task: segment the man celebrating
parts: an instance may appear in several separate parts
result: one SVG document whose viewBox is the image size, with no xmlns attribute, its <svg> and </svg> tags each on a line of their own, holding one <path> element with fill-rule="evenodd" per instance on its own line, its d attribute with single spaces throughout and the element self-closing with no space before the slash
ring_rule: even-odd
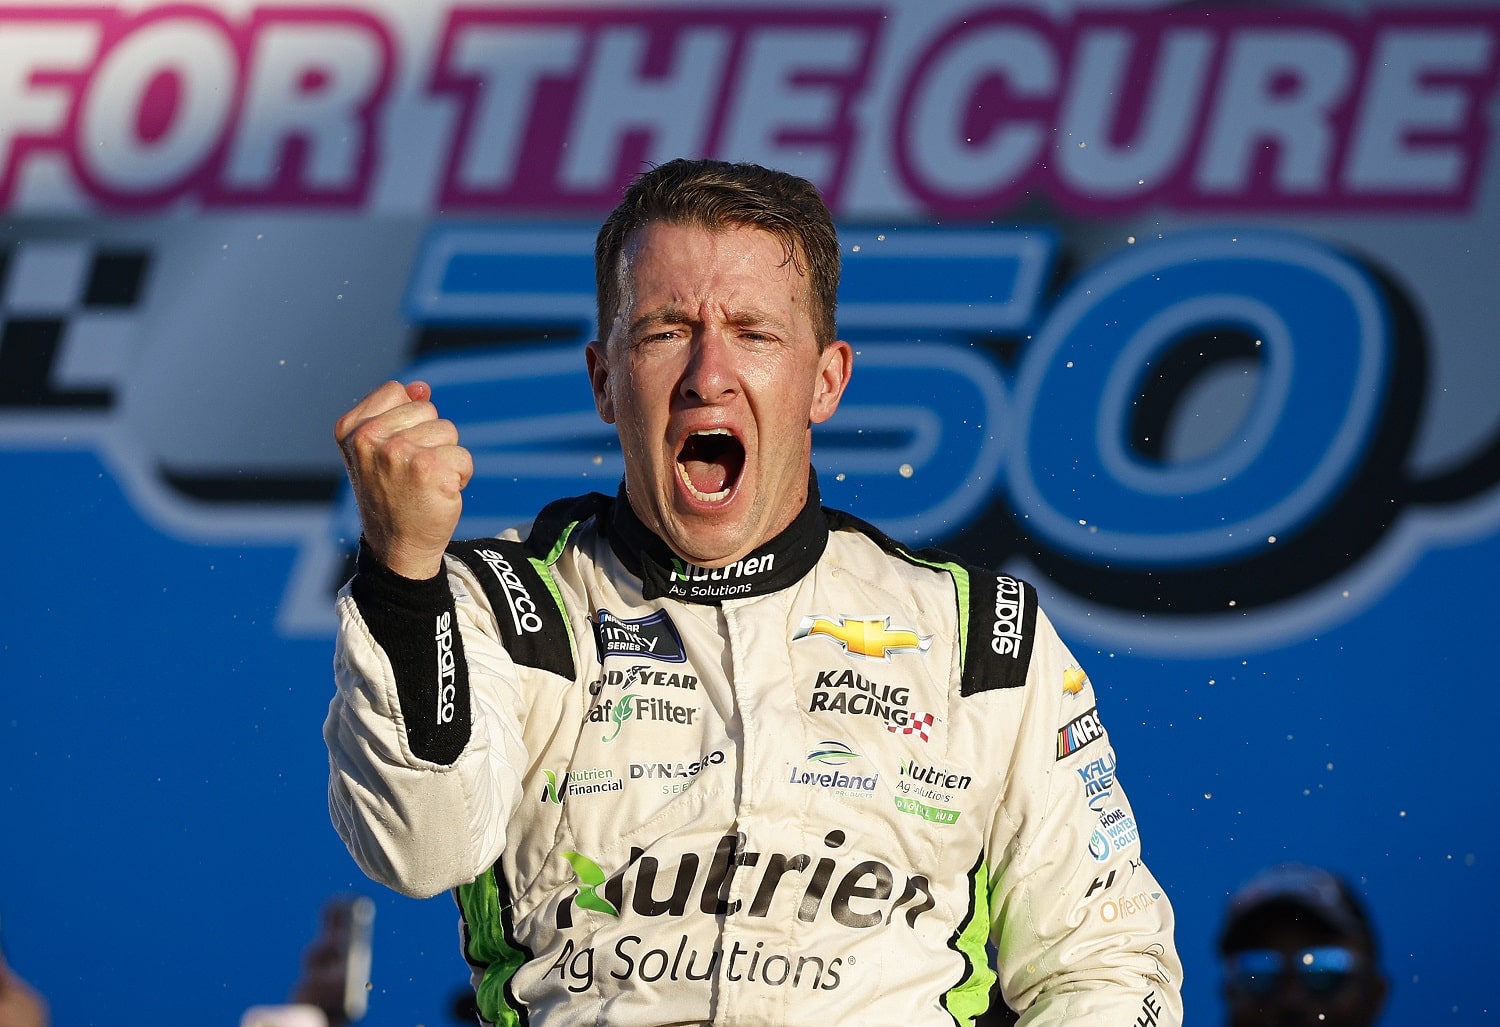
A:
<svg viewBox="0 0 1500 1027">
<path fill-rule="evenodd" d="M 357 574 L 339 597 L 338 691 L 326 722 L 334 825 L 371 877 L 412 896 L 455 890 L 481 1014 L 488 1023 L 810 1023 L 969 1024 L 988 1007 L 995 979 L 985 944 L 995 942 L 1001 995 L 1029 1023 L 1181 1023 L 1171 907 L 1141 859 L 1136 825 L 1087 676 L 1062 645 L 1027 584 L 934 551 L 911 551 L 850 515 L 821 507 L 810 462 L 811 426 L 832 417 L 850 380 L 854 351 L 834 334 L 840 251 L 828 211 L 809 182 L 753 165 L 674 160 L 639 177 L 600 230 L 595 253 L 600 337 L 585 352 L 597 413 L 618 430 L 626 468 L 619 493 L 559 500 L 502 537 L 452 542 L 472 461 L 422 383 L 385 383 L 336 425 L 364 526 Z"/>
</svg>

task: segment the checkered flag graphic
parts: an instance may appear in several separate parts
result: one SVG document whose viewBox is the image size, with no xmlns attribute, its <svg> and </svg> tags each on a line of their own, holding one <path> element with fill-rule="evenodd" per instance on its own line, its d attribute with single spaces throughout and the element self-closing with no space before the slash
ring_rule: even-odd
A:
<svg viewBox="0 0 1500 1027">
<path fill-rule="evenodd" d="M 135 311 L 142 296 L 150 258 L 145 251 L 110 247 L 87 241 L 26 240 L 0 250 L 0 410 L 71 409 L 106 410 L 112 406 L 116 387 L 127 365 L 135 327 Z"/>
<path fill-rule="evenodd" d="M 935 719 L 934 714 L 923 712 L 913 712 L 904 726 L 889 722 L 886 724 L 888 732 L 908 735 L 917 734 L 924 742 L 930 740 L 930 729 Z"/>
</svg>

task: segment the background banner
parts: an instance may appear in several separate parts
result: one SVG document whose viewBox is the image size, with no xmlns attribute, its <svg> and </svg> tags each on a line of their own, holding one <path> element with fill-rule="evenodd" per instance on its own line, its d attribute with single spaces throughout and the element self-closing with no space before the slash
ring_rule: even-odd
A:
<svg viewBox="0 0 1500 1027">
<path fill-rule="evenodd" d="M 411 902 L 365 882 L 327 823 L 322 717 L 331 693 L 332 595 L 347 577 L 358 528 L 331 431 L 335 418 L 381 380 L 425 376 L 477 459 L 461 533 L 492 533 L 558 496 L 616 488 L 623 461 L 589 397 L 581 347 L 593 335 L 592 233 L 634 173 L 677 155 L 753 160 L 811 177 L 840 223 L 846 269 L 838 322 L 859 355 L 843 409 L 814 439 L 823 496 L 909 541 L 937 545 L 1030 580 L 1094 682 L 1143 831 L 1144 853 L 1178 909 L 1190 1022 L 1221 1020 L 1213 946 L 1227 894 L 1263 865 L 1294 857 L 1346 873 L 1370 900 L 1394 985 L 1389 1022 L 1486 1022 L 1494 1005 L 1482 972 L 1499 895 L 1500 835 L 1483 800 L 1497 692 L 1473 679 L 1481 641 L 1495 637 L 1500 546 L 1500 351 L 1494 326 L 1500 275 L 1500 6 L 909 2 L 723 3 L 220 2 L 0 5 L 0 516 L 9 600 L 0 646 L 1 921 L 7 958 L 51 999 L 57 1024 L 236 1023 L 244 1007 L 285 997 L 325 896 L 364 890 L 378 905 L 369 1023 L 443 1023 L 465 980 L 451 899 Z"/>
</svg>

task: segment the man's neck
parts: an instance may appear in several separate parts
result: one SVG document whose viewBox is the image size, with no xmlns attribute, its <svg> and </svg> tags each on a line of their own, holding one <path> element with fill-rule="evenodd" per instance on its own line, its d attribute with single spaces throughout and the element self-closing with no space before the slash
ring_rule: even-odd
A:
<svg viewBox="0 0 1500 1027">
<path fill-rule="evenodd" d="M 642 579 L 643 595 L 648 599 L 668 597 L 690 602 L 710 604 L 774 592 L 790 586 L 808 573 L 823 553 L 827 540 L 827 523 L 822 511 L 816 476 L 810 473 L 807 499 L 800 512 L 785 529 L 737 561 L 716 569 L 700 567 L 674 553 L 664 540 L 649 530 L 631 508 L 623 482 L 617 497 L 608 530 L 612 547 L 625 565 Z"/>
</svg>

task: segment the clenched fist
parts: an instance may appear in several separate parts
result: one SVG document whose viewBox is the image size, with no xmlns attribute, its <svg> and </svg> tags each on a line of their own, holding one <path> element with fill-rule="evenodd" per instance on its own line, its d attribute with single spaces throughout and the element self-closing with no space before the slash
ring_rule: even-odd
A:
<svg viewBox="0 0 1500 1027">
<path fill-rule="evenodd" d="M 339 419 L 335 429 L 361 517 L 366 544 L 380 561 L 399 575 L 415 579 L 431 578 L 441 570 L 443 553 L 460 519 L 463 489 L 473 475 L 472 455 L 460 445 L 455 424 L 439 416 L 426 382 L 416 381 L 406 385 L 391 380 L 373 391 Z"/>
</svg>

